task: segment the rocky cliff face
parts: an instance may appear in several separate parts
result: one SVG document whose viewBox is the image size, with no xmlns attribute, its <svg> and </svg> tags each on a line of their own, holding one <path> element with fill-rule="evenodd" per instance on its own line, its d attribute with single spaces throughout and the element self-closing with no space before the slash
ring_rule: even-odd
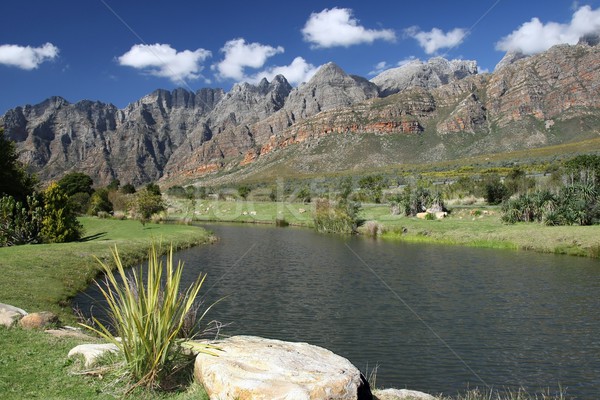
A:
<svg viewBox="0 0 600 400">
<path fill-rule="evenodd" d="M 526 57 L 508 54 L 492 74 L 478 75 L 476 63 L 468 61 L 451 61 L 435 58 L 426 63 L 416 62 L 383 73 L 371 81 L 347 74 L 334 63 L 325 64 L 310 81 L 293 89 L 282 75 L 256 84 L 236 84 L 228 94 L 219 89 L 203 89 L 194 93 L 179 88 L 173 91 L 158 90 L 121 109 L 99 102 L 83 101 L 73 104 L 56 96 L 34 106 L 18 107 L 6 113 L 0 121 L 10 137 L 16 141 L 23 160 L 37 170 L 42 179 L 55 179 L 72 170 L 87 172 L 101 185 L 115 178 L 136 184 L 155 180 L 194 179 L 218 170 L 223 171 L 258 162 L 267 155 L 272 158 L 278 150 L 302 143 L 309 147 L 330 135 L 375 135 L 407 137 L 401 141 L 407 150 L 415 143 L 429 143 L 432 150 L 422 156 L 422 162 L 485 152 L 503 151 L 575 140 L 580 135 L 597 135 L 600 130 L 589 122 L 600 117 L 600 49 L 595 38 L 589 38 L 574 46 L 557 46 L 542 54 Z M 404 163 L 403 146 L 391 150 L 386 162 Z"/>
<path fill-rule="evenodd" d="M 375 83 L 380 89 L 382 96 L 388 96 L 412 87 L 420 87 L 428 89 L 433 89 L 448 83 L 462 79 L 468 76 L 477 74 L 478 70 L 476 61 L 458 60 L 454 60 L 450 61 L 440 57 L 435 57 L 424 63 L 418 59 L 399 67 L 390 69 L 383 72 L 372 79 L 371 82 Z"/>
</svg>

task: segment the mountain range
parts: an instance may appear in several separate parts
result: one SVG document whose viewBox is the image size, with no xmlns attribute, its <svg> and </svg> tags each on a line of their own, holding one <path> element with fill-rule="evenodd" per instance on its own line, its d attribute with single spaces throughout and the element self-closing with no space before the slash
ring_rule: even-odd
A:
<svg viewBox="0 0 600 400">
<path fill-rule="evenodd" d="M 114 179 L 137 185 L 153 181 L 188 183 L 201 179 L 225 177 L 235 180 L 259 173 L 263 176 L 314 174 L 349 170 L 363 171 L 387 165 L 427 163 L 477 155 L 526 149 L 596 138 L 600 135 L 600 48 L 597 38 L 585 38 L 576 45 L 559 45 L 537 55 L 507 54 L 492 73 L 478 73 L 476 61 L 448 60 L 437 57 L 426 62 L 416 61 L 383 72 L 371 80 L 348 74 L 333 63 L 324 64 L 309 81 L 293 88 L 281 74 L 270 81 L 264 79 L 255 85 L 246 83 L 237 84 L 229 91 L 205 88 L 194 92 L 179 88 L 172 91 L 159 89 L 121 109 L 110 104 L 85 100 L 73 104 L 60 97 L 52 97 L 38 104 L 17 107 L 5 113 L 0 121 L 9 137 L 16 141 L 21 159 L 44 180 L 58 179 L 67 172 L 80 171 L 91 175 L 97 184 L 106 184 Z"/>
</svg>

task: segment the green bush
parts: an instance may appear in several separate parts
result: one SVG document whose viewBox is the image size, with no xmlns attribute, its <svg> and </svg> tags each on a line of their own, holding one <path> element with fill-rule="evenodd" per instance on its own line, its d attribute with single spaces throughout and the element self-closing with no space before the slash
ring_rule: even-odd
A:
<svg viewBox="0 0 600 400">
<path fill-rule="evenodd" d="M 109 198 L 109 193 L 108 189 L 103 189 L 98 190 L 91 196 L 88 214 L 93 215 L 97 215 L 102 212 L 103 213 L 109 213 L 113 212 L 113 206 Z"/>
<path fill-rule="evenodd" d="M 200 274 L 195 282 L 185 291 L 180 291 L 181 277 L 184 265 L 180 262 L 174 265 L 172 247 L 167 257 L 165 267 L 160 259 L 158 249 L 153 245 L 149 251 L 147 273 L 142 272 L 141 268 L 133 271 L 131 275 L 127 275 L 116 248 L 113 251 L 116 273 L 109 264 L 98 261 L 106 277 L 106 285 L 97 284 L 107 302 L 112 327 L 94 319 L 95 326 L 83 325 L 117 346 L 125 360 L 125 372 L 134 383 L 133 387 L 142 386 L 157 388 L 169 380 L 170 376 L 178 370 L 179 365 L 184 357 L 182 331 L 186 325 L 188 313 L 195 311 L 194 303 L 205 279 L 206 274 Z M 194 346 L 195 350 L 209 352 L 209 346 L 203 347 Z M 210 308 L 210 307 L 200 316 L 198 323 Z"/>
<path fill-rule="evenodd" d="M 32 195 L 27 197 L 27 204 L 24 205 L 10 196 L 0 197 L 0 247 L 33 243 L 37 243 L 41 240 L 40 235 L 43 217 L 43 210 L 38 198 Z"/>
<path fill-rule="evenodd" d="M 67 196 L 56 183 L 52 183 L 43 194 L 44 202 L 44 207 L 41 234 L 45 241 L 51 243 L 61 243 L 79 240 L 83 232 L 83 228 L 77 219 Z"/>
<path fill-rule="evenodd" d="M 355 233 L 360 223 L 358 216 L 360 209 L 360 203 L 349 201 L 332 202 L 324 199 L 319 199 L 316 203 L 315 212 L 313 216 L 314 227 L 318 232 L 329 233 L 333 233 L 350 234 Z"/>
</svg>

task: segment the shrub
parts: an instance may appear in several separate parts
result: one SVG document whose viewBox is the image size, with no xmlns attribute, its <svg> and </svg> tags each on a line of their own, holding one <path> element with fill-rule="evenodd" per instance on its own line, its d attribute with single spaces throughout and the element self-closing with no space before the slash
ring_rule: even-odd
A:
<svg viewBox="0 0 600 400">
<path fill-rule="evenodd" d="M 484 197 L 487 203 L 491 205 L 496 205 L 501 203 L 506 200 L 510 197 L 510 193 L 508 188 L 501 182 L 499 176 L 492 176 L 487 178 L 484 187 Z"/>
<path fill-rule="evenodd" d="M 376 221 L 367 221 L 364 226 L 364 230 L 366 234 L 367 235 L 371 237 L 377 237 L 381 235 L 386 231 L 384 226 L 380 223 Z"/>
<path fill-rule="evenodd" d="M 77 219 L 66 194 L 62 190 L 56 183 L 52 183 L 43 194 L 44 202 L 44 207 L 41 234 L 45 241 L 52 243 L 63 243 L 78 240 L 81 236 L 84 229 Z"/>
<path fill-rule="evenodd" d="M 107 302 L 110 319 L 110 325 L 102 323 L 94 318 L 95 326 L 83 325 L 117 346 L 125 360 L 125 369 L 128 376 L 135 382 L 134 386 L 158 387 L 167 380 L 177 366 L 177 360 L 183 356 L 181 332 L 186 323 L 186 316 L 194 307 L 194 302 L 206 277 L 206 274 L 200 274 L 195 282 L 184 292 L 180 292 L 180 287 L 183 265 L 180 261 L 174 266 L 172 248 L 170 249 L 164 268 L 157 248 L 153 244 L 148 254 L 148 268 L 145 276 L 141 269 L 135 270 L 128 277 L 116 248 L 113 251 L 116 273 L 109 265 L 98 260 L 106 277 L 106 285 L 97 284 Z M 200 351 L 209 352 L 208 348 L 194 348 Z M 200 321 L 210 307 L 199 317 Z"/>
<path fill-rule="evenodd" d="M 279 227 L 285 227 L 289 226 L 289 222 L 283 218 L 276 218 L 275 223 L 276 226 Z"/>
<path fill-rule="evenodd" d="M 91 197 L 90 202 L 90 206 L 88 212 L 91 215 L 97 215 L 102 212 L 105 213 L 111 213 L 113 210 L 113 206 L 109 199 L 109 191 L 106 189 L 98 189 Z"/>
<path fill-rule="evenodd" d="M 10 196 L 0 197 L 0 247 L 32 243 L 36 243 L 40 241 L 40 235 L 43 217 L 43 209 L 37 197 L 33 196 L 27 196 L 27 205 L 24 205 Z"/>
<path fill-rule="evenodd" d="M 318 232 L 331 233 L 337 233 L 348 234 L 355 233 L 360 221 L 358 217 L 358 213 L 360 209 L 360 204 L 352 201 L 341 201 L 337 203 L 322 199 L 316 201 L 316 209 L 313 218 L 315 228 Z"/>
</svg>

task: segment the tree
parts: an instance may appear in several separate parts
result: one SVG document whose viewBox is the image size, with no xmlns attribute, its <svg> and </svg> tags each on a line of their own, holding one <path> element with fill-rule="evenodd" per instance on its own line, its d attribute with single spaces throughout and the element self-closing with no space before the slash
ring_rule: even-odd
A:
<svg viewBox="0 0 600 400">
<path fill-rule="evenodd" d="M 35 177 L 27 173 L 22 163 L 18 161 L 18 156 L 14 142 L 6 137 L 3 129 L 0 127 L 0 197 L 5 196 L 12 196 L 18 201 L 25 203 L 27 196 L 33 194 L 34 188 L 36 181 Z"/>
<path fill-rule="evenodd" d="M 124 194 L 132 194 L 136 193 L 136 189 L 135 188 L 131 183 L 127 183 L 120 188 L 120 191 Z"/>
<path fill-rule="evenodd" d="M 488 204 L 492 205 L 496 205 L 501 203 L 509 198 L 511 194 L 506 186 L 501 182 L 500 178 L 496 175 L 490 175 L 485 179 L 484 184 L 484 196 Z"/>
<path fill-rule="evenodd" d="M 88 212 L 91 215 L 97 215 L 101 212 L 106 213 L 111 213 L 113 210 L 113 206 L 109 198 L 109 190 L 105 188 L 95 191 L 90 200 L 90 206 Z"/>
<path fill-rule="evenodd" d="M 84 229 L 77 219 L 75 213 L 71 207 L 68 197 L 63 191 L 57 183 L 53 183 L 43 192 L 44 204 L 44 215 L 42 225 L 41 233 L 46 242 L 53 243 L 63 243 L 78 240 L 81 236 Z"/>
<path fill-rule="evenodd" d="M 247 199 L 247 198 L 251 191 L 250 187 L 249 187 L 245 185 L 241 185 L 243 186 L 239 186 L 237 190 L 240 197 L 242 197 L 244 200 Z"/>
<path fill-rule="evenodd" d="M 120 185 L 120 180 L 118 179 L 113 179 L 106 188 L 110 191 L 116 191 L 119 189 Z"/>
<path fill-rule="evenodd" d="M 368 201 L 372 201 L 375 203 L 381 203 L 384 183 L 383 176 L 381 175 L 369 175 L 371 176 L 362 177 L 358 182 L 359 187 L 361 196 L 364 200 Z"/>
<path fill-rule="evenodd" d="M 161 196 L 162 194 L 160 188 L 157 184 L 153 183 L 148 183 L 146 186 L 146 190 L 151 193 L 156 194 L 154 195 Z"/>
<path fill-rule="evenodd" d="M 94 189 L 92 188 L 93 182 L 92 178 L 88 175 L 84 173 L 78 172 L 73 172 L 64 176 L 58 181 L 58 185 L 67 196 L 70 197 L 77 193 L 86 193 L 90 195 L 94 192 Z"/>
<path fill-rule="evenodd" d="M 141 220 L 142 224 L 144 224 L 155 214 L 164 210 L 165 210 L 165 204 L 162 198 L 162 196 L 158 195 L 147 188 L 137 193 L 136 198 L 134 203 L 134 207 L 136 212 L 139 216 Z"/>
</svg>

